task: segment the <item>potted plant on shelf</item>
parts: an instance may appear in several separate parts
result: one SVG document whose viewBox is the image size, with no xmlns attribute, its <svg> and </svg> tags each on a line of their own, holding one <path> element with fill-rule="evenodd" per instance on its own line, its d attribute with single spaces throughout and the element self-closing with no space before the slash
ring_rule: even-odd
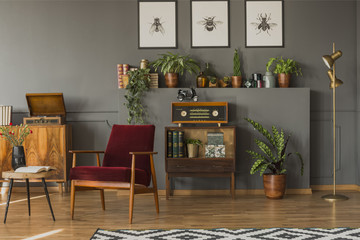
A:
<svg viewBox="0 0 360 240">
<path fill-rule="evenodd" d="M 278 79 L 279 87 L 282 88 L 288 88 L 290 84 L 290 82 L 291 74 L 295 73 L 297 77 L 298 75 L 302 76 L 302 72 L 301 69 L 296 61 L 292 59 L 283 59 L 283 57 L 279 57 L 281 58 L 270 58 L 267 64 L 267 71 L 269 71 L 270 67 L 275 61 L 275 68 L 273 72 L 278 75 Z"/>
<path fill-rule="evenodd" d="M 228 76 L 224 76 L 223 79 L 219 80 L 219 82 L 220 86 L 224 88 L 229 87 L 231 80 L 232 79 Z"/>
<path fill-rule="evenodd" d="M 188 158 L 194 158 L 198 157 L 198 150 L 200 145 L 202 145 L 202 144 L 201 140 L 197 139 L 185 139 L 185 143 L 187 147 L 187 150 Z"/>
<path fill-rule="evenodd" d="M 239 55 L 237 49 L 235 49 L 233 60 L 233 70 L 232 83 L 232 87 L 235 88 L 240 88 L 242 84 L 242 75 L 240 67 L 240 62 Z"/>
<path fill-rule="evenodd" d="M 260 124 L 248 118 L 245 118 L 252 126 L 266 138 L 267 142 L 256 139 L 254 140 L 261 152 L 260 153 L 250 150 L 247 151 L 255 161 L 250 171 L 251 175 L 259 171 L 263 178 L 264 188 L 266 197 L 272 199 L 282 199 L 285 192 L 286 186 L 286 174 L 287 170 L 285 164 L 292 153 L 287 153 L 286 149 L 290 138 L 289 134 L 286 138 L 283 129 L 279 130 L 274 126 L 272 126 L 272 134 Z M 303 171 L 304 165 L 302 157 L 300 153 L 296 152 L 294 154 L 299 158 L 301 165 L 301 175 L 303 175 Z M 265 173 L 268 169 L 269 173 Z"/>
<path fill-rule="evenodd" d="M 13 147 L 12 152 L 12 161 L 11 163 L 13 170 L 16 170 L 17 168 L 26 166 L 25 154 L 23 145 L 22 145 L 26 137 L 33 131 L 29 129 L 28 125 L 25 125 L 21 124 L 13 127 L 11 122 L 9 126 L 1 126 L 0 129 L 0 136 L 5 138 L 12 146 Z"/>
<path fill-rule="evenodd" d="M 218 87 L 218 83 L 217 78 L 216 76 L 212 76 L 210 77 L 209 78 L 209 86 L 210 88 L 214 88 Z"/>
<path fill-rule="evenodd" d="M 172 88 L 177 88 L 179 75 L 183 75 L 185 71 L 191 74 L 195 73 L 200 71 L 200 68 L 197 62 L 188 56 L 183 56 L 178 54 L 174 54 L 169 52 L 165 54 L 161 54 L 160 53 L 161 57 L 150 64 L 155 68 L 155 72 L 159 67 L 161 72 L 165 75 L 165 83 L 167 87 Z"/>
<path fill-rule="evenodd" d="M 129 82 L 126 87 L 126 91 L 125 98 L 127 102 L 124 103 L 128 110 L 128 124 L 130 124 L 134 121 L 136 125 L 136 123 L 140 124 L 144 124 L 144 116 L 146 116 L 146 111 L 142 103 L 142 99 L 143 93 L 149 90 L 150 78 L 149 73 L 151 69 L 140 69 L 133 71 L 128 71 L 129 78 Z"/>
</svg>

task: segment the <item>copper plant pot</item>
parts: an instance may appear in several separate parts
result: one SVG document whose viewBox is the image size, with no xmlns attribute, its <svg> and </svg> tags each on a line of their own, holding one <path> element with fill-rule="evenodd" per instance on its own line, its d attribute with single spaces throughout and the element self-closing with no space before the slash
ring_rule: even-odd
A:
<svg viewBox="0 0 360 240">
<path fill-rule="evenodd" d="M 264 174 L 263 177 L 263 181 L 265 194 L 267 198 L 272 199 L 282 199 L 284 195 L 286 187 L 286 175 L 284 174 L 280 175 Z"/>
<path fill-rule="evenodd" d="M 279 87 L 282 88 L 288 88 L 290 84 L 290 82 L 291 74 L 280 73 L 279 75 L 278 73 L 278 79 Z"/>
<path fill-rule="evenodd" d="M 231 77 L 232 81 L 231 84 L 232 82 L 232 87 L 235 88 L 240 88 L 242 84 L 242 76 L 233 76 Z"/>
<path fill-rule="evenodd" d="M 165 76 L 165 83 L 168 88 L 176 88 L 178 85 L 178 75 L 179 77 L 178 73 L 166 73 Z"/>
</svg>

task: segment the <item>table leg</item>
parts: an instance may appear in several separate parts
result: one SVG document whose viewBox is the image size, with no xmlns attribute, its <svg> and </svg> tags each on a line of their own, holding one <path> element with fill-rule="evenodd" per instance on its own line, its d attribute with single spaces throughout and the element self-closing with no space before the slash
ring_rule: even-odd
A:
<svg viewBox="0 0 360 240">
<path fill-rule="evenodd" d="M 10 183 L 9 188 L 8 196 L 6 208 L 4 220 L 4 223 L 5 225 L 6 221 L 8 210 L 11 197 L 11 195 L 13 184 L 13 179 L 10 179 Z"/>
<path fill-rule="evenodd" d="M 61 182 L 58 182 L 59 194 L 62 195 L 63 193 L 63 187 Z"/>
<path fill-rule="evenodd" d="M 30 202 L 30 195 L 29 184 L 29 180 L 27 177 L 26 181 L 27 193 L 28 207 L 29 217 L 31 215 Z"/>
<path fill-rule="evenodd" d="M 49 205 L 53 220 L 55 221 L 55 219 L 51 204 L 49 194 L 48 192 L 46 183 L 44 178 L 42 178 L 42 181 L 44 189 L 48 203 L 48 205 Z"/>
<path fill-rule="evenodd" d="M 170 187 L 170 182 L 169 177 L 167 172 L 166 174 L 166 200 L 168 200 L 170 195 L 170 190 L 171 192 Z"/>
</svg>

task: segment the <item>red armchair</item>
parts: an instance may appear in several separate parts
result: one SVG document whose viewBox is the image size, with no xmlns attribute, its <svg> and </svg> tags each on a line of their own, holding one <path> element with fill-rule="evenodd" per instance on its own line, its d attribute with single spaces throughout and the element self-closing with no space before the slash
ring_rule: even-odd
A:
<svg viewBox="0 0 360 240">
<path fill-rule="evenodd" d="M 107 145 L 106 151 L 80 151 L 72 150 L 69 152 L 73 154 L 73 160 L 72 167 L 70 171 L 71 189 L 71 218 L 74 219 L 75 191 L 83 189 L 95 189 L 100 190 L 101 201 L 103 210 L 105 209 L 104 189 L 119 189 L 130 190 L 129 207 L 129 223 L 132 224 L 134 198 L 134 194 L 147 193 L 154 193 L 157 214 L 159 209 L 156 177 L 153 159 L 153 154 L 158 154 L 153 151 L 155 126 L 151 125 L 114 125 Z M 97 157 L 97 166 L 76 166 L 76 156 L 81 153 L 95 153 Z M 103 163 L 101 167 L 99 153 L 104 153 Z M 152 187 L 149 186 L 152 179 Z"/>
</svg>

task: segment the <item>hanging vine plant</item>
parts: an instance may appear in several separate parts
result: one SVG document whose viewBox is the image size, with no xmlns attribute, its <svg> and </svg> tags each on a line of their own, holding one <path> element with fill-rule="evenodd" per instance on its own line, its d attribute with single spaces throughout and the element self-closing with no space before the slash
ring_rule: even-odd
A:
<svg viewBox="0 0 360 240">
<path fill-rule="evenodd" d="M 126 91 L 125 98 L 127 102 L 123 104 L 127 107 L 129 116 L 127 120 L 129 125 L 133 122 L 136 124 L 144 124 L 144 119 L 146 115 L 146 110 L 142 104 L 143 93 L 149 90 L 150 78 L 150 74 L 149 76 L 150 69 L 141 69 L 137 70 L 128 72 L 129 78 L 129 82 L 126 87 Z"/>
</svg>

